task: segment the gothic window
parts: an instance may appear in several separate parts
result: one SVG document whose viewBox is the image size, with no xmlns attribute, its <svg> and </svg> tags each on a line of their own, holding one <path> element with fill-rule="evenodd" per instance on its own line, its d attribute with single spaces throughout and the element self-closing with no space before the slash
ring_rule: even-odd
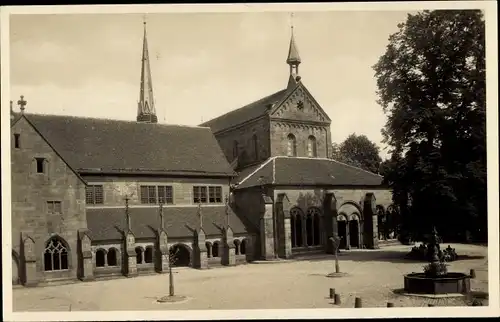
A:
<svg viewBox="0 0 500 322">
<path fill-rule="evenodd" d="M 235 141 L 233 143 L 233 159 L 236 159 L 237 158 L 239 154 L 239 150 L 238 143 L 239 142 Z"/>
<path fill-rule="evenodd" d="M 296 139 L 294 135 L 293 134 L 289 134 L 287 138 L 287 155 L 290 156 L 296 156 Z"/>
<path fill-rule="evenodd" d="M 207 258 L 211 258 L 212 256 L 212 244 L 210 242 L 206 242 L 205 244 L 207 251 Z"/>
<path fill-rule="evenodd" d="M 96 252 L 96 267 L 104 267 L 105 265 L 105 259 L 106 257 L 105 250 L 101 249 L 98 249 Z"/>
<path fill-rule="evenodd" d="M 311 157 L 317 157 L 317 147 L 316 138 L 312 135 L 308 137 L 308 146 L 307 144 L 308 150 L 308 156 Z"/>
<path fill-rule="evenodd" d="M 253 148 L 254 152 L 255 160 L 258 160 L 259 158 L 259 154 L 258 139 L 256 135 L 254 134 L 252 137 Z"/>
<path fill-rule="evenodd" d="M 44 253 L 44 271 L 55 271 L 64 270 L 68 269 L 68 251 L 61 239 L 57 237 L 53 237 L 47 242 Z"/>
<path fill-rule="evenodd" d="M 311 228 L 307 230 L 308 235 L 308 240 L 312 241 L 307 243 L 310 245 L 317 246 L 321 244 L 321 238 L 320 222 L 321 218 L 320 217 L 321 215 L 319 209 L 313 207 L 308 209 L 308 220 L 310 217 L 311 223 Z M 312 237 L 309 237 L 310 233 Z"/>
<path fill-rule="evenodd" d="M 241 242 L 240 247 L 240 254 L 242 255 L 246 254 L 247 239 L 245 239 Z"/>
<path fill-rule="evenodd" d="M 143 249 L 141 247 L 137 247 L 135 248 L 136 256 L 136 260 L 137 264 L 142 264 L 143 262 Z"/>
<path fill-rule="evenodd" d="M 234 243 L 235 249 L 235 255 L 240 255 L 240 241 L 237 239 L 235 239 L 233 243 Z"/>
<path fill-rule="evenodd" d="M 214 244 L 212 246 L 212 257 L 219 257 L 219 242 L 214 242 Z"/>
<path fill-rule="evenodd" d="M 117 250 L 114 248 L 110 248 L 107 254 L 107 262 L 108 266 L 117 266 Z"/>
<path fill-rule="evenodd" d="M 47 201 L 47 212 L 53 214 L 61 214 L 62 212 L 62 208 L 61 201 Z"/>
<path fill-rule="evenodd" d="M 86 187 L 86 204 L 103 204 L 103 186 L 101 185 L 90 185 Z"/>
<path fill-rule="evenodd" d="M 220 186 L 210 186 L 209 189 L 209 203 L 221 203 L 222 201 L 222 187 Z"/>
<path fill-rule="evenodd" d="M 304 218 L 302 210 L 296 207 L 290 210 L 291 230 L 291 239 L 292 247 L 299 247 L 303 246 L 303 236 L 302 232 L 303 222 Z"/>
<path fill-rule="evenodd" d="M 152 263 L 153 261 L 153 247 L 151 246 L 147 246 L 149 247 L 146 247 L 144 255 L 144 259 L 145 263 Z"/>
<path fill-rule="evenodd" d="M 18 133 L 14 134 L 14 147 L 17 149 L 21 148 L 20 147 L 20 134 L 16 134 Z"/>
<path fill-rule="evenodd" d="M 46 173 L 46 159 L 44 158 L 35 158 L 36 162 L 36 172 L 39 173 Z"/>
</svg>

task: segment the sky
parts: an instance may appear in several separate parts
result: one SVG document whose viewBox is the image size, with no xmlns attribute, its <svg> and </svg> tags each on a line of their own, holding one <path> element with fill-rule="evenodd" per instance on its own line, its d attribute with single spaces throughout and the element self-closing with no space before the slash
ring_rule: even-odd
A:
<svg viewBox="0 0 500 322">
<path fill-rule="evenodd" d="M 288 80 L 289 70 L 286 60 L 290 38 L 291 15 L 287 12 L 249 12 L 245 13 L 168 13 L 136 14 L 66 14 L 10 15 L 10 98 L 16 102 L 22 94 L 27 101 L 26 112 L 37 113 L 135 120 L 139 95 L 140 70 L 143 30 L 143 19 L 147 21 L 148 41 L 156 108 L 159 122 L 172 124 L 197 125 L 285 88 Z M 389 36 L 398 31 L 397 24 L 405 21 L 408 11 L 320 11 L 316 12 L 295 12 L 293 18 L 295 40 L 301 57 L 300 74 L 304 84 L 331 118 L 332 142 L 341 143 L 350 133 L 363 134 L 381 147 L 381 157 L 387 158 L 386 146 L 382 143 L 381 130 L 387 119 L 377 102 L 376 81 L 372 67 L 385 52 Z"/>
</svg>

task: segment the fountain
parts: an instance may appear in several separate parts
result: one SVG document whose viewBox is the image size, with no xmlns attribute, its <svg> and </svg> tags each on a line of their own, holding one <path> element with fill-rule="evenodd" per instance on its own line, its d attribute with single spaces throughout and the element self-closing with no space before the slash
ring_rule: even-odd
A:
<svg viewBox="0 0 500 322">
<path fill-rule="evenodd" d="M 471 276 L 463 273 L 453 272 L 448 272 L 446 263 L 440 260 L 439 238 L 435 227 L 434 226 L 432 233 L 427 252 L 428 256 L 429 264 L 424 267 L 424 273 L 412 273 L 404 276 L 404 291 L 408 293 L 417 294 L 468 294 L 470 291 L 470 282 Z"/>
</svg>

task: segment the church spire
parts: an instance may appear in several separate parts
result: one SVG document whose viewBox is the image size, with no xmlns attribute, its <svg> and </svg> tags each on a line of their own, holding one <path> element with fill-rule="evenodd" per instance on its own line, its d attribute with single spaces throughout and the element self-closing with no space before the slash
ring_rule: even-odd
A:
<svg viewBox="0 0 500 322">
<path fill-rule="evenodd" d="M 295 84 L 300 80 L 299 72 L 298 68 L 301 62 L 297 46 L 295 42 L 293 21 L 292 20 L 291 29 L 291 36 L 288 55 L 286 62 L 290 67 L 290 74 L 288 87 Z M 293 12 L 291 16 L 293 20 Z"/>
<path fill-rule="evenodd" d="M 137 122 L 152 123 L 157 123 L 158 121 L 155 108 L 150 65 L 148 50 L 147 36 L 146 31 L 146 21 L 144 21 L 144 31 L 143 46 L 141 67 L 141 71 L 140 92 L 138 105 L 137 118 Z"/>
</svg>

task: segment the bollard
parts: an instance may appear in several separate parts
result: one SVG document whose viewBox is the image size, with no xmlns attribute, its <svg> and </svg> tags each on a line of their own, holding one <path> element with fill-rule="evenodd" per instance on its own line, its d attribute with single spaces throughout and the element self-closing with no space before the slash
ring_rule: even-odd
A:
<svg viewBox="0 0 500 322">
<path fill-rule="evenodd" d="M 474 278 L 472 279 L 476 278 L 476 274 L 475 269 L 470 269 L 470 274 L 469 274 L 471 278 Z"/>
<path fill-rule="evenodd" d="M 334 296 L 334 304 L 336 305 L 340 305 L 341 303 L 341 301 L 340 294 L 335 293 Z"/>
<path fill-rule="evenodd" d="M 394 307 L 394 303 L 390 302 L 388 302 L 387 305 L 388 309 L 390 307 Z"/>
<path fill-rule="evenodd" d="M 357 297 L 355 299 L 355 308 L 362 308 L 362 302 L 361 298 Z"/>
<path fill-rule="evenodd" d="M 434 307 L 434 304 L 428 304 L 428 307 Z"/>
<path fill-rule="evenodd" d="M 333 299 L 335 295 L 335 289 L 334 288 L 330 288 L 330 296 L 329 294 L 330 299 Z"/>
</svg>

